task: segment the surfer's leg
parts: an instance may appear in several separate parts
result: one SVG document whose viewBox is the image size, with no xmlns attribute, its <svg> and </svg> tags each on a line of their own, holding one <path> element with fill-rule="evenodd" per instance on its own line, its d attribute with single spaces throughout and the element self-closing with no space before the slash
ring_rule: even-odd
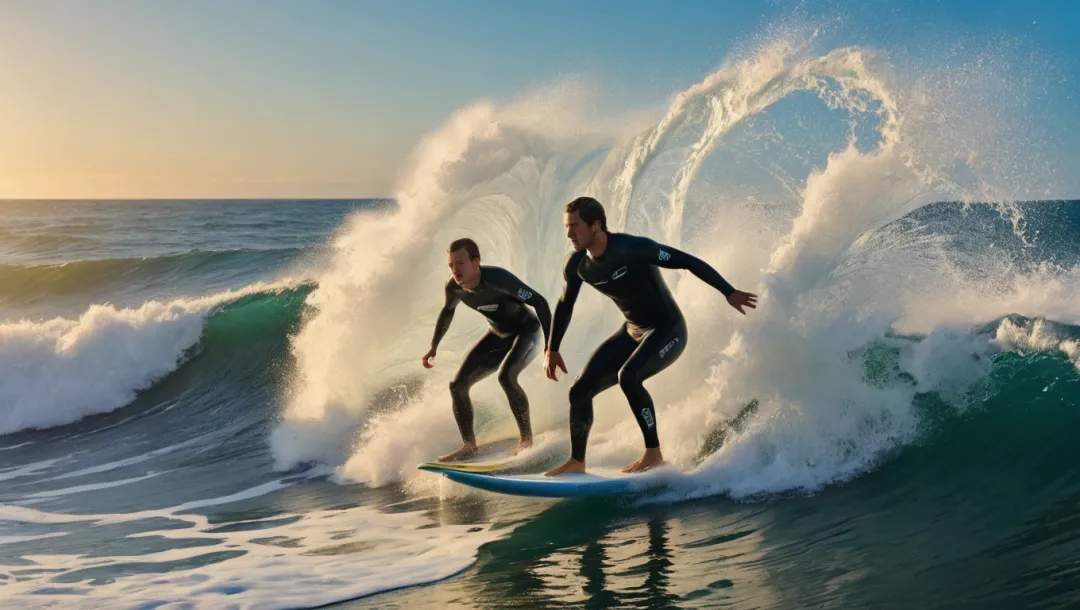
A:
<svg viewBox="0 0 1080 610">
<path fill-rule="evenodd" d="M 600 393 L 614 386 L 618 381 L 618 372 L 637 345 L 623 326 L 596 349 L 570 389 L 570 421 L 572 452 L 573 459 L 584 463 L 588 437 L 593 421 L 593 398 Z"/>
<path fill-rule="evenodd" d="M 662 464 L 663 460 L 657 432 L 656 415 L 653 401 L 643 384 L 645 380 L 670 366 L 683 353 L 687 340 L 687 330 L 684 322 L 681 321 L 672 326 L 659 327 L 649 332 L 619 372 L 618 377 L 620 386 L 626 396 L 644 437 L 646 452 L 640 460 L 623 469 L 627 472 L 637 472 Z"/>
<path fill-rule="evenodd" d="M 540 325 L 538 319 L 534 324 L 530 324 L 524 331 L 515 337 L 509 352 L 498 371 L 498 380 L 506 395 L 520 433 L 520 441 L 518 447 L 510 454 L 513 455 L 532 446 L 532 436 L 528 398 L 518 382 L 518 376 L 535 358 L 542 340 Z"/>
<path fill-rule="evenodd" d="M 477 449 L 473 427 L 473 406 L 469 395 L 471 387 L 479 381 L 495 372 L 509 350 L 513 341 L 512 337 L 503 338 L 489 331 L 478 342 L 466 356 L 453 380 L 449 384 L 454 416 L 463 441 L 463 446 L 455 452 L 439 457 L 440 462 L 466 458 L 476 453 Z"/>
<path fill-rule="evenodd" d="M 549 475 L 565 472 L 583 472 L 588 438 L 593 420 L 593 398 L 600 393 L 614 386 L 618 381 L 618 372 L 638 344 L 629 336 L 624 325 L 596 349 L 569 391 L 570 413 L 571 458 L 561 466 L 548 472 Z"/>
</svg>

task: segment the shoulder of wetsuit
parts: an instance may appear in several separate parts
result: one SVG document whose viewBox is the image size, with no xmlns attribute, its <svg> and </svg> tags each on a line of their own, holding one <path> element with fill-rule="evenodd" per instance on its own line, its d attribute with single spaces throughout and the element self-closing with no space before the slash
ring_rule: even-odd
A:
<svg viewBox="0 0 1080 610">
<path fill-rule="evenodd" d="M 514 285 L 518 281 L 515 275 L 502 267 L 481 265 L 481 275 L 482 281 L 492 286 L 501 287 L 509 287 Z"/>
<path fill-rule="evenodd" d="M 655 241 L 647 237 L 622 233 L 609 235 L 609 247 L 614 246 L 614 250 L 621 255 L 632 259 L 636 259 L 640 257 L 651 258 L 656 252 L 659 246 Z"/>
<path fill-rule="evenodd" d="M 463 297 L 464 289 L 459 286 L 451 275 L 444 286 L 444 309 L 454 309 L 458 303 L 460 303 Z"/>
<path fill-rule="evenodd" d="M 567 255 L 564 265 L 564 277 L 568 278 L 575 275 L 581 262 L 585 255 L 585 249 L 573 251 Z"/>
</svg>

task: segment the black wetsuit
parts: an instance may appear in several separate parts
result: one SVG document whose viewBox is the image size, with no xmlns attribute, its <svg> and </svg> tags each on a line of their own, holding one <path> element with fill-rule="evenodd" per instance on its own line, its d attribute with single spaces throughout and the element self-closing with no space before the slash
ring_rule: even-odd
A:
<svg viewBox="0 0 1080 610">
<path fill-rule="evenodd" d="M 544 298 L 507 270 L 492 266 L 481 266 L 481 278 L 477 286 L 470 290 L 463 289 L 451 276 L 445 287 L 445 303 L 437 319 L 432 346 L 437 347 L 450 325 L 456 306 L 460 302 L 484 315 L 490 323 L 489 331 L 472 349 L 465 358 L 450 386 L 454 415 L 464 442 L 475 442 L 473 427 L 473 409 L 469 393 L 471 386 L 499 369 L 498 380 L 505 392 L 522 436 L 531 436 L 528 399 L 517 381 L 518 375 L 536 355 L 542 328 L 546 340 L 551 316 L 548 304 Z M 527 305 L 535 309 L 535 315 Z"/>
<path fill-rule="evenodd" d="M 618 383 L 626 396 L 643 434 L 646 448 L 659 447 L 653 401 L 643 386 L 644 380 L 665 369 L 682 354 L 687 341 L 687 331 L 682 313 L 657 268 L 686 269 L 727 296 L 736 290 L 707 263 L 693 256 L 643 237 L 610 232 L 605 252 L 595 259 L 584 249 L 573 253 L 566 259 L 564 292 L 557 305 L 549 340 L 549 350 L 557 352 L 568 325 L 582 282 L 586 282 L 614 301 L 625 317 L 625 323 L 597 348 L 570 389 L 570 424 L 573 459 L 584 461 L 588 436 L 593 420 L 592 398 Z"/>
</svg>

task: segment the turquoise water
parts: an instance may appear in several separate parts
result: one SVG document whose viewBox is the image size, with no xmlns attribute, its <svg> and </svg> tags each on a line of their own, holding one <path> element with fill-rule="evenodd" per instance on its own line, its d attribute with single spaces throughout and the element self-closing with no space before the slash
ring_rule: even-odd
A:
<svg viewBox="0 0 1080 610">
<path fill-rule="evenodd" d="M 376 202 L 136 203 L 3 204 L 11 235 L 32 217 L 38 243 L 53 223 L 66 234 L 87 234 L 76 250 L 11 258 L 4 269 L 21 287 L 4 287 L 5 434 L 0 440 L 0 560 L 3 586 L 29 602 L 154 608 L 159 603 L 219 606 L 235 596 L 243 602 L 299 607 L 388 590 L 347 603 L 345 607 L 970 607 L 974 608 L 1065 607 L 1075 602 L 1080 526 L 1071 514 L 1080 490 L 1073 431 L 1080 425 L 1080 375 L 1066 353 L 1053 348 L 989 353 L 987 372 L 965 390 L 966 409 L 958 411 L 934 391 L 914 395 L 920 430 L 912 441 L 883 453 L 855 477 L 820 489 L 704 498 L 658 496 L 558 501 L 413 490 L 403 484 L 365 485 L 340 480 L 316 461 L 284 471 L 276 468 L 270 440 L 296 367 L 288 342 L 304 325 L 316 279 L 295 274 L 309 264 L 346 217 L 378 214 Z M 98 350 L 80 366 L 65 366 L 63 353 L 38 361 L 31 340 L 13 333 L 16 311 L 32 333 L 47 334 L 45 311 L 82 311 L 109 290 L 135 304 L 165 297 L 189 301 L 204 293 L 220 295 L 194 314 L 199 330 L 174 367 L 145 383 L 115 407 L 81 412 L 54 396 L 73 384 L 92 394 L 101 383 L 122 383 L 109 364 L 117 349 L 141 350 L 146 361 L 172 349 L 173 333 L 125 331 L 119 319 L 98 321 L 83 349 Z M 902 361 L 903 345 L 926 341 L 918 336 L 884 337 L 855 354 L 871 383 L 913 383 Z M 1028 222 L 1054 228 L 1037 247 L 1075 256 L 1077 202 L 1031 204 Z M 968 329 L 974 337 L 1041 325 L 1060 342 L 1080 337 L 1080 327 L 1015 316 Z M 953 204 L 941 204 L 904 219 L 926 230 L 963 217 Z M 64 412 L 72 421 L 33 430 L 34 417 L 10 408 L 26 402 Z M 1008 233 L 1005 221 L 992 212 L 963 220 L 995 240 Z M 155 224 L 175 241 L 165 246 L 140 227 L 141 220 L 162 209 L 171 211 Z M 406 587 L 417 573 L 435 583 Z M 150 315 L 142 324 L 171 324 Z M 42 383 L 35 375 L 65 375 Z M 559 459 L 556 450 L 537 464 Z M 380 519 L 409 518 L 407 525 Z"/>
<path fill-rule="evenodd" d="M 463 607 L 816 608 L 1051 608 L 1076 606 L 1080 524 L 1073 516 L 1080 483 L 1075 466 L 1080 371 L 1080 201 L 1056 201 L 1064 169 L 1029 114 L 1040 106 L 1034 86 L 1060 75 L 1024 62 L 1014 46 L 962 45 L 928 65 L 905 54 L 828 43 L 848 33 L 790 23 L 770 30 L 659 108 L 614 108 L 582 80 L 559 81 L 509 101 L 479 100 L 421 139 L 398 174 L 393 201 L 0 201 L 0 587 L 4 601 L 23 607 L 134 608 Z M 561 211 L 566 202 L 584 193 L 603 201 L 612 230 L 641 234 L 701 256 L 737 287 L 760 294 L 760 308 L 739 317 L 717 293 L 683 272 L 663 272 L 690 328 L 686 350 L 674 365 L 649 382 L 664 457 L 682 475 L 657 493 L 599 500 L 533 500 L 475 492 L 414 467 L 458 446 L 447 387 L 464 354 L 486 330 L 478 313 L 459 310 L 430 371 L 422 367 L 446 281 L 446 243 L 466 235 L 478 240 L 483 262 L 509 268 L 551 302 L 558 298 L 568 246 Z M 612 303 L 585 289 L 561 349 L 570 372 L 553 384 L 535 363 L 519 379 L 530 399 L 536 446 L 522 457 L 522 469 L 539 471 L 566 459 L 567 391 L 591 352 L 621 321 Z M 621 467 L 640 456 L 641 437 L 620 392 L 599 395 L 588 453 L 590 469 Z M 515 426 L 497 383 L 491 378 L 473 388 L 478 440 L 495 457 L 515 444 Z M 758 409 L 736 426 L 731 419 L 753 400 Z"/>
</svg>

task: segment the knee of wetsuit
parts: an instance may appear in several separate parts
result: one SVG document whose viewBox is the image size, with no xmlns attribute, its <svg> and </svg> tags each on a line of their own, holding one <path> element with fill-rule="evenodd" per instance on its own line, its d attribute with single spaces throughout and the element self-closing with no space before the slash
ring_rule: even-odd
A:
<svg viewBox="0 0 1080 610">
<path fill-rule="evenodd" d="M 467 391 L 468 387 L 462 380 L 456 378 L 451 380 L 449 384 L 449 390 L 452 395 L 460 394 Z"/>
<path fill-rule="evenodd" d="M 576 405 L 590 402 L 596 393 L 588 382 L 578 378 L 572 385 L 569 392 L 569 398 L 572 411 L 575 404 Z"/>
<path fill-rule="evenodd" d="M 625 394 L 635 390 L 640 384 L 635 373 L 624 367 L 618 371 L 618 383 Z"/>
<path fill-rule="evenodd" d="M 516 384 L 515 376 L 507 367 L 499 370 L 497 377 L 498 383 L 504 388 L 513 388 Z"/>
</svg>

